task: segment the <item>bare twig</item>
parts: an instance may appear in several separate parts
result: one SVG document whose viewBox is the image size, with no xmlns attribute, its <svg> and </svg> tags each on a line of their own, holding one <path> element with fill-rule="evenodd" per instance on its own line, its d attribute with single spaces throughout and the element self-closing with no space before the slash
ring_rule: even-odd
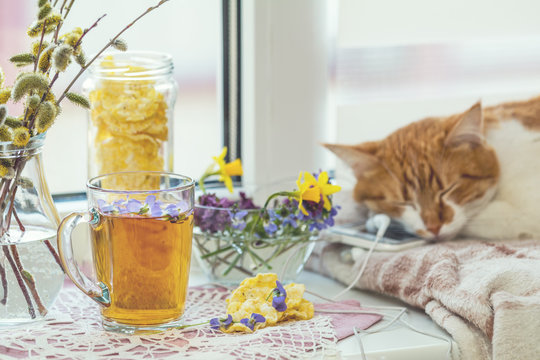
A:
<svg viewBox="0 0 540 360">
<path fill-rule="evenodd" d="M 60 15 L 61 15 L 67 2 L 67 0 L 63 0 L 62 4 L 60 8 Z"/>
<path fill-rule="evenodd" d="M 3 251 L 10 264 L 19 286 L 22 292 L 28 306 L 28 311 L 32 319 L 36 318 L 35 310 L 33 305 L 29 294 L 25 284 L 22 278 L 22 276 L 19 272 L 17 266 L 14 261 L 11 255 L 7 246 L 2 246 Z"/>
<path fill-rule="evenodd" d="M 1 216 L 3 213 L 7 205 L 6 200 L 7 192 L 10 186 L 11 180 L 8 180 L 4 178 L 2 180 L 4 186 L 2 192 L 0 196 L 0 225 L 1 236 L 3 237 L 7 230 L 5 229 L 4 224 L 4 216 Z"/>
<path fill-rule="evenodd" d="M 3 297 L 0 301 L 1 304 L 5 305 L 7 302 L 7 297 L 8 291 L 7 282 L 6 271 L 1 262 L 0 263 L 0 276 L 2 284 L 3 292 Z"/>
<path fill-rule="evenodd" d="M 15 218 L 19 226 L 19 228 L 23 233 L 25 232 L 25 228 L 18 216 L 16 209 L 13 210 L 13 215 Z"/>
<path fill-rule="evenodd" d="M 43 316 L 47 315 L 47 310 L 43 304 L 35 286 L 35 282 L 33 278 L 30 273 L 29 273 L 23 268 L 16 245 L 10 245 L 11 252 L 12 252 L 15 263 L 19 272 L 22 276 L 27 286 L 30 291 L 38 308 L 39 313 Z"/>
<path fill-rule="evenodd" d="M 59 22 L 55 30 L 54 37 L 54 43 L 57 44 L 58 44 L 58 38 L 60 30 L 63 24 L 63 21 L 59 21 Z"/>
<path fill-rule="evenodd" d="M 48 239 L 43 241 L 44 242 L 48 249 L 55 259 L 55 260 L 59 266 L 62 271 L 65 272 L 60 260 L 59 256 L 56 251 Z"/>
<path fill-rule="evenodd" d="M 11 217 L 14 209 L 15 197 L 16 193 L 18 189 L 17 181 L 22 170 L 23 166 L 20 166 L 16 174 L 16 175 L 11 191 L 10 189 L 10 194 L 11 196 L 9 208 L 7 214 L 7 222 L 6 229 L 9 229 L 11 224 Z"/>
<path fill-rule="evenodd" d="M 37 70 L 38 65 L 39 61 L 39 58 L 41 54 L 43 43 L 46 27 L 47 23 L 47 19 L 45 19 L 43 23 L 43 27 L 41 35 L 40 42 L 34 64 L 34 70 L 32 71 L 36 72 Z M 25 120 L 26 118 L 26 113 L 25 115 Z"/>
<path fill-rule="evenodd" d="M 106 50 L 128 29 L 144 16 L 154 10 L 158 8 L 163 4 L 170 0 L 161 0 L 158 4 L 149 8 L 136 18 L 119 32 L 83 67 L 82 67 L 78 73 L 73 79 L 62 94 L 56 102 L 58 106 L 67 93 L 78 79 L 91 64 Z"/>
<path fill-rule="evenodd" d="M 88 32 L 98 25 L 98 23 L 101 19 L 107 15 L 108 14 L 104 14 L 96 20 L 89 28 L 85 29 L 83 33 L 76 43 L 73 47 L 75 50 L 81 44 L 82 40 Z"/>
<path fill-rule="evenodd" d="M 66 19 L 72 7 L 75 0 L 71 0 L 69 4 L 66 8 L 66 12 L 64 16 L 64 19 Z"/>
</svg>

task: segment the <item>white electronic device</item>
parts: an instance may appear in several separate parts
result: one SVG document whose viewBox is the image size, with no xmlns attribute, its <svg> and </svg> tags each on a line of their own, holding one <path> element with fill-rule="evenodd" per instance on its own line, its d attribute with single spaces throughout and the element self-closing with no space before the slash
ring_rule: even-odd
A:
<svg viewBox="0 0 540 360">
<path fill-rule="evenodd" d="M 337 237 L 336 241 L 345 244 L 355 247 L 359 247 L 365 249 L 370 249 L 376 237 L 376 230 L 368 225 L 366 229 L 366 223 L 353 223 L 349 224 L 335 226 L 329 231 Z M 374 250 L 379 251 L 396 252 L 420 246 L 426 244 L 426 240 L 414 236 L 405 232 L 399 224 L 392 222 L 386 231 L 384 235 L 377 244 Z"/>
</svg>

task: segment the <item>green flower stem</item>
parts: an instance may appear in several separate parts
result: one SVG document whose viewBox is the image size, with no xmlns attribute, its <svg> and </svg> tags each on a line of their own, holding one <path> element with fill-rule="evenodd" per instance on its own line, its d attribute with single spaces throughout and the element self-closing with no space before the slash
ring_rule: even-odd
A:
<svg viewBox="0 0 540 360">
<path fill-rule="evenodd" d="M 239 253 L 228 267 L 223 274 L 224 276 L 228 275 L 229 272 L 235 267 L 237 262 L 239 261 L 243 254 L 241 252 L 240 255 Z"/>
<path fill-rule="evenodd" d="M 233 247 L 234 246 L 230 245 L 229 246 L 215 250 L 215 251 L 205 254 L 201 256 L 201 259 L 206 259 L 212 256 L 219 254 L 228 250 L 233 249 Z"/>
<path fill-rule="evenodd" d="M 211 176 L 218 175 L 221 173 L 218 171 L 214 172 L 206 172 L 203 174 L 199 180 L 198 185 L 199 183 L 199 187 L 204 194 L 206 194 L 206 190 L 204 186 L 204 180 Z"/>
<path fill-rule="evenodd" d="M 262 209 L 264 211 L 266 211 L 267 207 L 272 199 L 273 199 L 279 196 L 287 196 L 289 197 L 294 195 L 294 192 L 286 191 L 280 191 L 282 192 L 277 192 L 269 196 L 264 205 Z"/>
<path fill-rule="evenodd" d="M 181 330 L 183 329 L 196 326 L 205 325 L 210 323 L 210 321 L 208 321 L 204 322 L 195 324 L 189 324 L 176 327 L 174 328 L 177 329 Z"/>
<path fill-rule="evenodd" d="M 275 258 L 279 256 L 280 256 L 288 251 L 298 244 L 300 243 L 304 243 L 310 240 L 308 236 L 308 240 L 301 240 L 296 242 L 296 241 L 289 245 L 290 240 L 288 242 L 284 244 L 287 245 L 283 250 L 283 246 L 277 250 L 276 251 L 268 261 L 269 262 L 273 260 Z"/>
<path fill-rule="evenodd" d="M 250 277 L 252 277 L 256 274 L 253 273 L 241 266 L 235 265 L 233 263 L 233 267 L 237 270 L 241 272 Z M 232 253 L 227 254 L 225 258 L 217 257 L 216 256 L 216 260 L 226 265 L 231 265 L 231 263 L 226 260 L 227 258 L 236 253 L 237 255 L 237 252 L 235 251 L 230 252 Z"/>
<path fill-rule="evenodd" d="M 268 206 L 271 200 L 279 196 L 287 196 L 289 197 L 294 195 L 294 193 L 289 191 L 281 191 L 270 195 L 267 199 L 265 203 L 260 212 L 261 216 L 256 218 L 256 219 L 251 228 L 249 233 L 249 237 L 252 237 L 256 228 L 265 212 L 266 212 Z"/>
<path fill-rule="evenodd" d="M 257 259 L 260 264 L 256 267 L 259 267 L 263 265 L 267 267 L 270 270 L 273 268 L 264 260 L 248 247 L 246 247 L 245 250 L 250 254 Z"/>
</svg>

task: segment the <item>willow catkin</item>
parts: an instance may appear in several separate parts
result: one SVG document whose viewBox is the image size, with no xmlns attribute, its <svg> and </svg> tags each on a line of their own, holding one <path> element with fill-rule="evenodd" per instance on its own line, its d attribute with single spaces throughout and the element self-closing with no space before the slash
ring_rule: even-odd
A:
<svg viewBox="0 0 540 360">
<path fill-rule="evenodd" d="M 28 73 L 23 73 L 16 81 L 13 87 L 12 92 L 12 98 L 15 102 L 19 101 L 27 94 L 31 91 L 43 92 L 47 90 L 49 85 L 49 79 L 45 74 L 39 73 L 30 72 Z"/>
</svg>

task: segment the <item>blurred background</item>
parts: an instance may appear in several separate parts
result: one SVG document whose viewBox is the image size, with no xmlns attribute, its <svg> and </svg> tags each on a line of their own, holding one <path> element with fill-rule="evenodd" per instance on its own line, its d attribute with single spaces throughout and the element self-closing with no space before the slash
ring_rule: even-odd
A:
<svg viewBox="0 0 540 360">
<path fill-rule="evenodd" d="M 124 37 L 132 50 L 151 50 L 172 53 L 179 90 L 175 111 L 174 171 L 198 178 L 225 142 L 238 150 L 244 164 L 246 181 L 261 182 L 294 176 L 301 170 L 336 169 L 338 176 L 351 180 L 348 170 L 320 146 L 321 142 L 357 143 L 381 138 L 403 125 L 426 116 L 450 114 L 464 110 L 480 99 L 487 105 L 509 100 L 524 99 L 540 93 L 540 23 L 536 18 L 540 3 L 532 0 L 456 0 L 451 2 L 380 0 L 172 0 L 128 31 Z M 49 132 L 45 147 L 45 166 L 51 191 L 57 194 L 83 191 L 86 178 L 86 112 L 72 107 L 66 109 Z M 103 13 L 108 14 L 86 40 L 87 53 L 97 51 L 109 38 L 154 1 L 101 0 L 87 1 L 77 0 L 65 28 L 88 27 Z M 34 17 L 35 1 L 0 0 L 0 64 L 11 83 L 16 73 L 7 58 L 28 48 L 25 30 Z M 223 110 L 232 93 L 238 96 L 237 111 L 227 115 Z M 237 40 L 231 51 L 224 51 L 224 35 Z M 66 81 L 58 83 L 57 92 L 65 88 Z M 223 136 L 231 128 L 238 136 Z M 226 116 L 234 116 L 233 128 Z"/>
</svg>

